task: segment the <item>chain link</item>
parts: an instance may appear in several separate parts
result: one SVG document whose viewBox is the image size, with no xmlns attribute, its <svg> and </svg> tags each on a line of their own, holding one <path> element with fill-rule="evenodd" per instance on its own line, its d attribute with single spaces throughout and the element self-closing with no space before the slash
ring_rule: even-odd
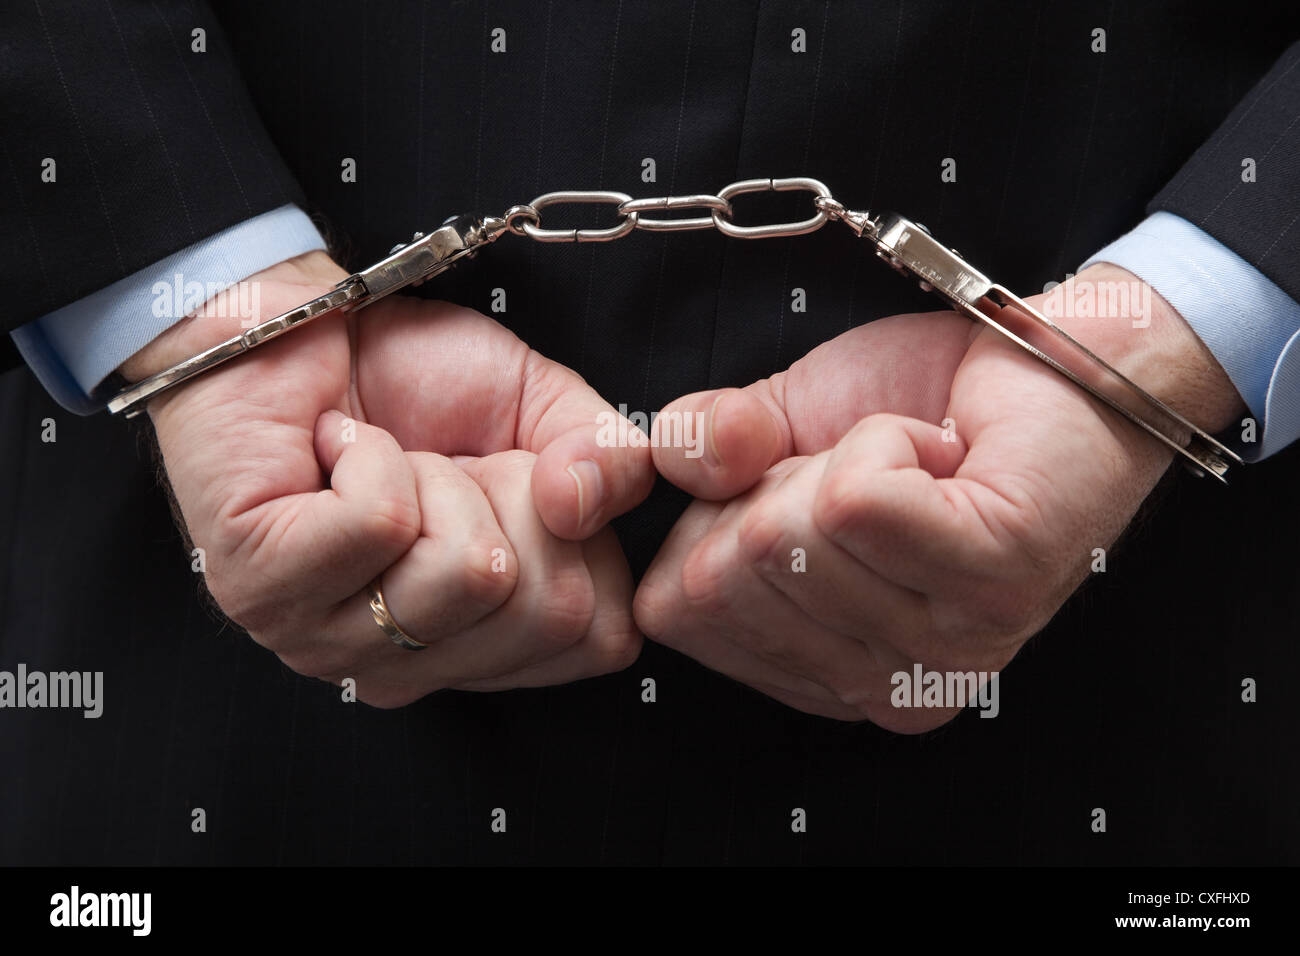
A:
<svg viewBox="0 0 1300 956">
<path fill-rule="evenodd" d="M 714 227 L 714 217 L 719 211 L 731 218 L 731 205 L 728 200 L 712 194 L 700 194 L 689 196 L 675 196 L 656 197 L 634 200 L 620 204 L 619 214 L 638 214 L 643 211 L 658 210 L 673 210 L 707 208 L 713 212 L 710 216 L 683 219 L 660 219 L 638 218 L 636 228 L 647 231 L 682 231 Z"/>
<path fill-rule="evenodd" d="M 626 193 L 604 190 L 570 190 L 545 193 L 527 204 L 511 207 L 501 219 L 493 220 L 496 235 L 505 230 L 541 242 L 604 242 L 625 237 L 634 231 L 671 232 L 713 228 L 730 237 L 751 239 L 795 236 L 814 232 L 831 220 L 843 221 L 860 234 L 872 224 L 869 213 L 848 211 L 820 180 L 804 177 L 742 180 L 729 184 L 714 194 L 664 196 L 635 199 Z M 739 225 L 733 221 L 733 198 L 760 192 L 808 192 L 813 194 L 813 215 L 803 220 L 753 225 Z M 547 228 L 542 225 L 542 211 L 557 205 L 615 205 L 618 219 L 614 226 L 598 228 Z M 680 218 L 651 218 L 644 213 L 708 209 L 709 215 Z"/>
<path fill-rule="evenodd" d="M 535 223 L 525 220 L 522 225 L 523 232 L 528 238 L 543 242 L 595 242 L 608 241 L 625 236 L 635 228 L 637 221 L 636 213 L 620 214 L 620 223 L 612 227 L 593 229 L 546 229 Z M 570 204 L 617 204 L 621 207 L 623 203 L 632 202 L 632 197 L 623 192 L 591 190 L 581 191 L 575 190 L 550 192 L 535 198 L 528 205 L 536 214 L 553 205 Z"/>
</svg>

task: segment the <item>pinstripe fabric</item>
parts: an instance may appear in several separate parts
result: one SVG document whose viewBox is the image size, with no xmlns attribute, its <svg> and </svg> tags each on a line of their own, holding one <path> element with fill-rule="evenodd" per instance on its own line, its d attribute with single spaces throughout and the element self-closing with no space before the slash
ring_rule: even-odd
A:
<svg viewBox="0 0 1300 956">
<path fill-rule="evenodd" d="M 1215 237 L 1270 278 L 1290 296 L 1300 301 L 1300 276 L 1295 264 L 1300 260 L 1300 208 L 1296 208 L 1294 183 L 1300 178 L 1300 41 L 1292 45 L 1252 92 L 1242 100 L 1212 138 L 1201 147 L 1177 178 L 1150 202 L 1150 210 L 1176 213 Z M 1248 181 L 1244 176 L 1243 162 L 1254 161 L 1253 177 Z"/>
<path fill-rule="evenodd" d="M 114 423 L 61 417 L 21 372 L 0 379 L 0 435 L 13 463 L 0 473 L 0 526 L 14 556 L 0 576 L 0 661 L 106 670 L 108 707 L 98 723 L 11 711 L 0 719 L 0 861 L 420 863 L 1250 862 L 1300 859 L 1297 767 L 1278 753 L 1300 719 L 1300 699 L 1282 688 L 1297 666 L 1298 570 L 1250 540 L 1261 525 L 1276 542 L 1300 538 L 1295 448 L 1240 479 L 1230 497 L 1200 484 L 1177 484 L 1096 579 L 1003 674 L 1000 719 L 969 719 L 914 739 L 792 712 L 655 645 L 627 672 L 566 687 L 492 695 L 438 694 L 398 713 L 341 704 L 334 687 L 300 679 L 202 609 L 149 469 Z M 350 266 L 378 256 L 403 234 L 462 210 L 498 211 L 549 189 L 576 187 L 692 192 L 748 176 L 817 175 L 855 205 L 906 210 L 1014 288 L 1034 289 L 1124 230 L 1278 56 L 1295 19 L 1280 2 L 1231 20 L 1172 4 L 1088 5 L 800 2 L 420 3 L 249 3 L 219 8 L 251 105 L 237 121 L 265 128 L 261 159 L 228 149 L 245 190 L 281 191 L 263 169 L 277 152 Z M 591 249 L 503 242 L 428 292 L 486 310 L 495 287 L 508 290 L 507 324 L 544 353 L 574 366 L 613 403 L 649 410 L 686 391 L 765 376 L 848 325 L 934 304 L 860 256 L 847 235 L 828 230 L 799 239 L 743 243 L 708 234 L 642 235 Z M 640 574 L 685 501 L 666 487 L 615 526 Z M 227 202 L 238 194 L 221 157 L 203 159 Z M 780 214 L 792 197 L 759 197 L 740 217 Z M 1263 687 L 1258 705 L 1239 704 L 1240 678 L 1255 675 Z M 1111 831 L 1100 839 L 1086 825 L 1092 807 L 1108 807 Z M 121 19 L 125 33 L 157 19 L 148 4 Z M 1104 68 L 1089 48 L 1091 28 L 1108 27 Z M 28 215 L 4 235 L 56 234 Z M 192 807 L 208 808 L 208 833 L 189 832 Z M 10 167 L 25 171 L 41 147 L 27 142 Z M 58 419 L 59 442 L 39 442 L 39 421 Z M 357 159 L 358 184 L 340 182 L 341 158 Z M 940 183 L 939 161 L 957 158 L 958 182 Z M 808 833 L 790 832 L 791 808 L 808 810 Z M 792 29 L 807 30 L 808 54 L 791 52 Z M 793 286 L 806 289 L 808 312 L 790 311 Z M 506 30 L 507 53 L 488 50 L 494 28 Z M 507 811 L 507 833 L 490 831 L 493 808 Z M 657 680 L 658 702 L 641 702 L 646 677 Z M 640 181 L 643 159 L 655 159 L 657 182 Z M 122 249 L 140 245 L 123 226 Z M 95 262 L 112 266 L 108 242 Z"/>
<path fill-rule="evenodd" d="M 0 281 L 8 294 L 3 327 L 13 328 L 78 299 L 225 228 L 300 198 L 297 186 L 251 114 L 246 91 L 238 81 L 219 25 L 202 3 L 160 4 L 115 0 L 78 3 L 65 0 L 25 0 L 5 9 L 5 49 L 0 61 L 0 124 L 7 175 L 0 183 Z M 206 29 L 206 53 L 191 53 L 191 29 Z M 55 183 L 41 181 L 40 174 L 45 159 L 55 160 Z"/>
</svg>

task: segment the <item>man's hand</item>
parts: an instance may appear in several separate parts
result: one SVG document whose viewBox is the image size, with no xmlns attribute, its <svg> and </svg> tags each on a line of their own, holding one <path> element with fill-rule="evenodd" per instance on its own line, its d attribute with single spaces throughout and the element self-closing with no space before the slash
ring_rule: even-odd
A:
<svg viewBox="0 0 1300 956">
<path fill-rule="evenodd" d="M 355 678 L 358 698 L 381 707 L 400 706 L 443 687 L 490 690 L 564 682 L 620 669 L 636 658 L 641 640 L 630 617 L 631 581 L 624 557 L 607 521 L 645 498 L 655 478 L 648 449 L 597 447 L 597 416 L 612 409 L 573 372 L 536 354 L 508 331 L 475 311 L 394 295 L 352 317 L 326 316 L 155 400 L 149 408 L 174 493 L 195 546 L 205 549 L 207 585 L 222 610 L 299 673 L 333 680 Z M 139 379 L 326 291 L 346 274 L 322 253 L 311 253 L 254 276 L 261 308 L 252 318 L 234 315 L 235 290 L 210 300 L 198 315 L 180 322 L 122 367 L 127 378 Z M 373 622 L 365 588 L 377 578 L 396 622 L 429 649 L 413 652 L 396 647 Z"/>
<path fill-rule="evenodd" d="M 1086 577 L 1094 548 L 1111 546 L 1170 462 L 1171 452 L 1048 367 L 1007 342 L 996 332 L 949 312 L 883 318 L 822 345 L 784 372 L 753 385 L 686 396 L 665 408 L 660 423 L 677 413 L 703 415 L 705 455 L 690 459 L 678 448 L 656 447 L 655 462 L 662 474 L 697 497 L 676 525 L 636 593 L 635 620 L 645 634 L 800 710 L 846 720 L 867 719 L 899 733 L 925 731 L 952 719 L 958 709 L 902 709 L 891 706 L 891 676 L 920 662 L 927 671 L 998 672 Z M 1151 292 L 1146 313 L 1057 318 L 1059 324 L 1127 375 L 1208 431 L 1233 423 L 1243 404 L 1226 376 L 1178 314 Z M 1115 266 L 1096 266 L 1079 275 L 1075 283 L 1140 282 Z M 1046 306 L 1060 316 L 1075 289 L 1067 284 Z"/>
</svg>

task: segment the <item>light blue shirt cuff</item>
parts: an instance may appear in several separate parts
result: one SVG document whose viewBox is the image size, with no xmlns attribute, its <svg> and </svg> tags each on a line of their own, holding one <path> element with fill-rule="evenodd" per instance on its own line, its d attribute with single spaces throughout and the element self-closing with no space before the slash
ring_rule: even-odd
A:
<svg viewBox="0 0 1300 956">
<path fill-rule="evenodd" d="M 1132 231 L 1094 254 L 1081 268 L 1103 261 L 1123 267 L 1148 284 L 1182 315 L 1224 369 L 1257 422 L 1255 443 L 1232 441 L 1246 460 L 1255 461 L 1268 457 L 1300 437 L 1300 305 L 1244 259 L 1193 224 L 1163 210 L 1152 215 Z M 1234 430 L 1233 438 L 1240 438 L 1242 430 Z"/>
<path fill-rule="evenodd" d="M 52 397 L 65 408 L 78 414 L 90 414 L 103 408 L 107 397 L 94 397 L 97 386 L 124 361 L 215 294 L 275 264 L 314 250 L 323 250 L 327 246 L 307 215 L 294 205 L 285 205 L 222 231 L 60 309 L 14 330 L 11 335 L 20 353 Z"/>
</svg>

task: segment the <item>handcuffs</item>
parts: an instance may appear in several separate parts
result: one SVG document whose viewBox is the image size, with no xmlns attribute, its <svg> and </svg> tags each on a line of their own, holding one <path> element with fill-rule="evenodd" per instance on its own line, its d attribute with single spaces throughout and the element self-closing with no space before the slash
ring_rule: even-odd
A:
<svg viewBox="0 0 1300 956">
<path fill-rule="evenodd" d="M 463 215 L 450 218 L 438 229 L 395 247 L 385 259 L 340 281 L 331 291 L 118 392 L 108 403 L 109 411 L 130 418 L 141 413 L 152 398 L 322 315 L 357 311 L 402 288 L 417 285 L 470 258 L 508 232 L 542 242 L 601 242 L 620 238 L 636 231 L 666 232 L 713 228 L 733 238 L 763 238 L 806 234 L 835 219 L 873 244 L 876 254 L 894 268 L 917 279 L 922 289 L 939 295 L 957 311 L 992 328 L 1173 450 L 1198 475 L 1208 474 L 1225 483 L 1230 466 L 1244 463 L 1238 455 L 1135 384 L 1019 297 L 988 278 L 956 252 L 932 237 L 926 227 L 895 213 L 872 214 L 845 208 L 820 181 L 802 177 L 781 179 L 751 179 L 729 184 L 717 193 L 637 199 L 614 190 L 549 192 L 524 205 L 512 206 L 502 217 Z M 732 220 L 732 199 L 740 194 L 801 191 L 813 193 L 815 214 L 801 221 L 761 225 L 739 225 Z M 620 220 L 614 227 L 555 229 L 541 226 L 541 211 L 559 204 L 594 204 L 616 205 Z M 707 211 L 707 215 L 664 219 L 663 213 L 683 210 Z"/>
</svg>

